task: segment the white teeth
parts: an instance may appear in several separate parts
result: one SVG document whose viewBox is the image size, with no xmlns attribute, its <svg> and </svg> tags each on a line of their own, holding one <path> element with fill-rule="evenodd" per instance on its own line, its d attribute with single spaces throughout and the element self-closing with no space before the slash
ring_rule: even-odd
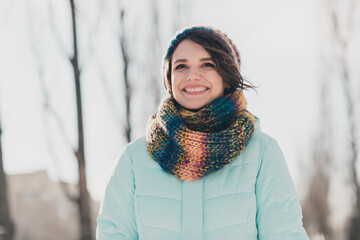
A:
<svg viewBox="0 0 360 240">
<path fill-rule="evenodd" d="M 185 88 L 185 91 L 188 92 L 201 92 L 206 90 L 206 88 L 204 87 L 200 87 L 196 88 Z"/>
</svg>

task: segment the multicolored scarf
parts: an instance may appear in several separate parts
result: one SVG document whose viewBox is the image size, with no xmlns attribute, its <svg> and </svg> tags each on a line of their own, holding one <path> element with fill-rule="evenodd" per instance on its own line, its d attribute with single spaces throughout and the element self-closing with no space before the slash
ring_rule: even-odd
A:
<svg viewBox="0 0 360 240">
<path fill-rule="evenodd" d="M 167 172 L 182 180 L 190 181 L 199 179 L 222 168 L 233 161 L 245 148 L 254 130 L 255 119 L 251 113 L 246 110 L 246 101 L 241 91 L 237 91 L 216 99 L 196 112 L 182 108 L 172 97 L 166 97 L 160 105 L 159 109 L 149 120 L 146 132 L 147 147 L 150 155 Z"/>
</svg>

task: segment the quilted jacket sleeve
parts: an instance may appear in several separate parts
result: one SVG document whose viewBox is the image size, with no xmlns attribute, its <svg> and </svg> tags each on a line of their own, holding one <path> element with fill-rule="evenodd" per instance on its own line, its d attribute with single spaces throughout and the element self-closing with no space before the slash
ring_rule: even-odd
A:
<svg viewBox="0 0 360 240">
<path fill-rule="evenodd" d="M 114 171 L 106 188 L 105 195 L 100 207 L 99 215 L 97 221 L 98 224 L 96 232 L 97 240 L 133 240 L 138 239 L 134 207 L 134 176 L 132 166 L 130 153 L 124 149 L 121 154 L 120 158 Z"/>
<path fill-rule="evenodd" d="M 257 215 L 258 240 L 307 240 L 309 239 L 302 225 L 302 212 L 295 188 L 290 175 L 283 155 L 277 143 L 274 139 L 271 139 L 269 143 L 266 144 L 263 155 L 258 174 L 256 185 Z"/>
</svg>

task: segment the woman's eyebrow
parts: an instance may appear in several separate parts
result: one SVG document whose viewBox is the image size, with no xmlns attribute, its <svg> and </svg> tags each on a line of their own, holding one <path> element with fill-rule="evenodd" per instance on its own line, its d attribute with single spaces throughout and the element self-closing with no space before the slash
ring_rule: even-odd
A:
<svg viewBox="0 0 360 240">
<path fill-rule="evenodd" d="M 186 62 L 189 60 L 185 59 L 176 59 L 173 64 L 175 64 L 181 62 Z M 212 61 L 214 60 L 210 57 L 208 58 L 201 58 L 200 61 Z"/>
<path fill-rule="evenodd" d="M 173 64 L 175 64 L 179 62 L 186 62 L 189 60 L 185 59 L 176 59 Z"/>
<path fill-rule="evenodd" d="M 213 59 L 211 58 L 201 58 L 200 61 L 213 61 Z"/>
</svg>

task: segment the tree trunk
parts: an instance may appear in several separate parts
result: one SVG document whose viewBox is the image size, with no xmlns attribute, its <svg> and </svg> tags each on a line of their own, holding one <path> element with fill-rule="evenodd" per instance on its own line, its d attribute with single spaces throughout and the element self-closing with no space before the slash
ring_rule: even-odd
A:
<svg viewBox="0 0 360 240">
<path fill-rule="evenodd" d="M 309 168 L 311 173 L 308 184 L 307 193 L 302 202 L 303 212 L 304 215 L 303 222 L 309 236 L 319 235 L 323 237 L 324 240 L 330 240 L 334 239 L 333 232 L 333 228 L 330 220 L 331 218 L 331 209 L 329 196 L 331 180 L 331 173 L 333 158 L 332 150 L 334 145 L 332 140 L 331 117 L 331 107 L 328 77 L 323 77 L 321 82 L 320 93 L 320 121 L 318 136 L 314 139 L 312 160 L 311 165 L 307 167 Z"/>
<path fill-rule="evenodd" d="M 349 64 L 346 63 L 344 56 L 343 55 L 341 59 L 342 73 L 342 79 L 344 94 L 346 99 L 347 109 L 347 115 L 348 125 L 350 137 L 349 141 L 350 149 L 350 157 L 349 155 L 350 163 L 350 173 L 351 175 L 350 180 L 353 187 L 355 199 L 355 203 L 353 209 L 353 214 L 350 221 L 349 232 L 349 240 L 360 240 L 360 185 L 358 179 L 357 163 L 358 159 L 358 151 L 357 147 L 358 145 L 357 138 L 357 134 L 356 117 L 354 113 L 354 99 L 352 98 L 350 82 L 349 75 Z"/>
<path fill-rule="evenodd" d="M 126 116 L 125 130 L 125 134 L 127 142 L 131 142 L 131 124 L 130 120 L 131 116 L 130 108 L 131 94 L 131 88 L 129 82 L 128 73 L 129 57 L 126 48 L 125 27 L 124 20 L 124 16 L 125 14 L 124 9 L 120 9 L 120 24 L 121 30 L 120 43 L 123 62 L 123 74 L 125 89 L 125 103 L 126 111 L 125 118 Z"/>
<path fill-rule="evenodd" d="M 358 131 L 355 110 L 357 104 L 353 95 L 350 76 L 350 64 L 348 59 L 349 47 L 351 39 L 351 34 L 343 35 L 341 29 L 341 7 L 334 4 L 340 4 L 340 0 L 331 5 L 330 17 L 332 26 L 332 33 L 335 41 L 339 48 L 339 55 L 337 56 L 337 60 L 340 70 L 340 79 L 343 89 L 346 107 L 346 116 L 349 138 L 348 145 L 350 149 L 349 162 L 350 181 L 353 188 L 355 200 L 350 221 L 348 236 L 348 240 L 360 240 L 360 184 L 358 180 L 358 170 L 357 166 L 358 156 L 358 147 L 359 145 L 357 135 Z M 350 1 L 351 9 L 345 13 L 348 21 L 346 26 L 350 34 L 354 28 L 355 30 L 356 23 L 356 19 L 354 14 L 354 10 L 359 1 L 354 0 Z"/>
<path fill-rule="evenodd" d="M 342 80 L 344 93 L 346 100 L 347 108 L 347 112 L 348 128 L 350 136 L 349 142 L 350 148 L 350 157 L 349 155 L 350 163 L 350 173 L 351 175 L 350 180 L 353 187 L 355 199 L 355 203 L 353 209 L 353 213 L 352 217 L 350 221 L 349 232 L 349 240 L 360 240 L 360 185 L 358 181 L 358 173 L 357 169 L 358 151 L 357 147 L 358 145 L 357 138 L 357 134 L 356 117 L 354 111 L 355 100 L 352 98 L 350 81 L 349 74 L 349 66 L 345 59 L 345 53 L 343 53 L 340 60 L 341 64 L 342 72 Z"/>
<path fill-rule="evenodd" d="M 2 133 L 1 124 L 0 125 L 0 227 L 4 229 L 0 229 L 0 239 L 8 240 L 12 240 L 13 238 L 14 226 L 11 220 L 10 215 L 8 200 L 7 194 L 7 190 L 6 179 L 3 167 L 3 163 L 1 137 Z"/>
<path fill-rule="evenodd" d="M 158 4 L 157 0 L 152 0 L 153 23 L 152 38 L 152 56 L 155 56 L 155 59 L 161 59 L 159 52 L 160 39 L 159 36 L 159 13 Z M 159 77 L 159 75 L 158 71 L 154 71 L 154 69 L 158 69 L 157 61 L 154 61 L 151 70 L 150 68 L 151 74 L 151 84 L 154 92 L 155 110 L 160 101 L 161 93 L 159 87 L 158 81 Z"/>
<path fill-rule="evenodd" d="M 82 111 L 81 94 L 80 75 L 80 71 L 78 63 L 77 35 L 76 26 L 75 11 L 75 7 L 74 0 L 70 0 L 72 16 L 73 42 L 74 52 L 74 56 L 70 60 L 73 67 L 74 76 L 76 91 L 77 118 L 78 130 L 78 149 L 75 153 L 78 162 L 79 178 L 79 196 L 78 203 L 80 216 L 81 236 L 81 240 L 92 240 L 92 233 L 90 213 L 90 197 L 87 189 L 85 160 L 83 124 Z"/>
</svg>

